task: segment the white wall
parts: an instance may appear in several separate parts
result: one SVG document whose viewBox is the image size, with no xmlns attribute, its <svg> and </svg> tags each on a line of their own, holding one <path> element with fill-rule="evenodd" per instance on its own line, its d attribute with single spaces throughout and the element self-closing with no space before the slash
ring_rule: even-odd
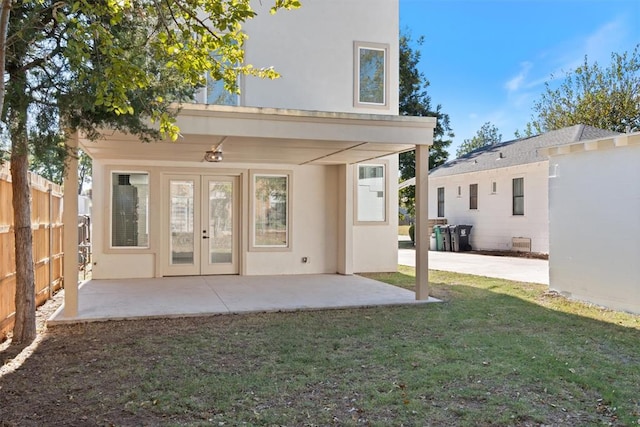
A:
<svg viewBox="0 0 640 427">
<path fill-rule="evenodd" d="M 282 10 L 274 15 L 268 13 L 273 1 L 251 2 L 258 16 L 245 24 L 244 28 L 249 36 L 246 46 L 246 62 L 258 67 L 272 66 L 281 74 L 281 78 L 272 81 L 249 77 L 242 79 L 242 105 L 247 106 L 326 111 L 386 114 L 398 115 L 398 55 L 399 9 L 397 0 L 304 0 L 300 9 L 290 11 Z M 353 100 L 354 86 L 354 41 L 389 44 L 389 108 L 355 108 Z"/>
<path fill-rule="evenodd" d="M 338 176 L 338 168 L 334 166 L 253 165 L 249 164 L 229 165 L 176 163 L 155 161 L 147 164 L 95 160 L 93 166 L 93 225 L 94 229 L 92 246 L 93 256 L 93 279 L 116 278 L 140 278 L 161 276 L 163 272 L 160 263 L 163 256 L 161 237 L 166 234 L 162 226 L 161 213 L 168 208 L 161 203 L 162 179 L 163 174 L 187 173 L 192 174 L 212 174 L 219 173 L 241 176 L 241 240 L 240 244 L 241 274 L 253 275 L 302 274 L 336 273 L 338 269 L 339 240 L 338 219 Z M 248 171 L 253 168 L 263 170 L 292 170 L 291 225 L 292 249 L 272 252 L 249 251 Z M 109 216 L 111 171 L 149 172 L 149 248 L 110 249 L 110 220 Z M 397 216 L 394 209 L 397 205 L 397 177 L 392 173 L 388 178 L 391 183 L 387 198 L 389 221 L 387 225 L 352 225 L 354 253 L 353 263 L 355 272 L 376 271 L 395 271 L 397 267 Z M 397 155 L 385 159 L 389 162 L 389 170 L 398 170 Z M 307 257 L 308 263 L 302 263 L 302 257 Z M 351 182 L 345 185 L 355 185 Z"/>
<path fill-rule="evenodd" d="M 549 180 L 550 208 L 550 288 L 559 291 L 568 296 L 616 309 L 640 313 L 640 145 L 625 146 L 554 156 L 550 157 L 551 173 Z"/>
<path fill-rule="evenodd" d="M 512 237 L 531 237 L 532 252 L 549 253 L 548 206 L 548 161 L 497 169 L 435 178 L 429 176 L 429 218 L 437 218 L 437 187 L 445 187 L 445 217 L 451 225 L 472 225 L 470 240 L 473 249 L 484 250 L 512 250 Z M 512 215 L 512 179 L 524 177 L 525 195 L 525 215 Z M 469 210 L 469 184 L 478 184 L 478 210 Z M 497 193 L 492 194 L 492 182 L 497 184 Z M 458 197 L 458 186 L 462 188 Z"/>
<path fill-rule="evenodd" d="M 397 174 L 393 172 L 398 170 L 398 155 L 383 158 L 387 163 L 388 178 L 387 209 L 387 223 L 378 225 L 353 225 L 353 262 L 354 272 L 388 272 L 397 271 L 398 263 L 398 217 L 397 213 L 398 199 L 398 191 Z M 353 172 L 356 180 L 358 176 L 357 172 Z"/>
</svg>

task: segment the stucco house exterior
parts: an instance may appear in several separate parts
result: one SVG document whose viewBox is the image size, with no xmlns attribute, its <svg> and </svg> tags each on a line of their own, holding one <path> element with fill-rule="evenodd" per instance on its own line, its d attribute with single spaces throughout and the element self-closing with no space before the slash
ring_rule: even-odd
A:
<svg viewBox="0 0 640 427">
<path fill-rule="evenodd" d="M 536 136 L 509 141 L 494 145 L 483 147 L 431 170 L 429 174 L 429 218 L 446 218 L 449 224 L 471 225 L 470 243 L 474 250 L 520 250 L 549 254 L 549 208 L 548 187 L 549 159 L 539 151 L 547 147 L 590 140 L 595 138 L 612 136 L 618 133 L 583 125 L 577 125 Z"/>
<path fill-rule="evenodd" d="M 397 153 L 415 148 L 419 164 L 428 165 L 428 151 L 436 121 L 432 118 L 403 117 L 398 114 L 399 5 L 397 0 L 351 0 L 347 2 L 306 1 L 300 9 L 270 16 L 268 2 L 252 2 L 259 16 L 247 23 L 246 62 L 258 67 L 273 66 L 282 76 L 278 80 L 241 79 L 241 96 L 226 95 L 214 81 L 198 95 L 195 103 L 183 106 L 177 122 L 183 136 L 176 142 L 143 143 L 118 131 L 95 143 L 79 136 L 69 144 L 76 144 L 93 159 L 93 279 L 148 278 L 178 275 L 264 275 L 374 272 L 397 270 Z M 427 299 L 427 247 L 418 247 L 417 262 L 424 272 L 417 275 L 417 299 Z M 66 283 L 65 308 L 72 317 L 78 294 L 71 279 Z M 418 193 L 426 207 L 427 175 L 425 166 L 418 178 Z M 71 223 L 77 201 L 65 198 L 65 218 Z M 71 176 L 65 184 L 65 195 L 74 193 L 77 184 Z M 418 212 L 417 226 L 426 228 L 426 208 Z M 72 254 L 72 242 L 64 242 Z"/>
<path fill-rule="evenodd" d="M 640 313 L 640 132 L 567 144 L 543 150 L 542 155 L 549 155 L 549 204 L 550 250 L 549 265 L 550 289 L 558 291 L 568 297 L 586 301 L 618 310 Z"/>
</svg>

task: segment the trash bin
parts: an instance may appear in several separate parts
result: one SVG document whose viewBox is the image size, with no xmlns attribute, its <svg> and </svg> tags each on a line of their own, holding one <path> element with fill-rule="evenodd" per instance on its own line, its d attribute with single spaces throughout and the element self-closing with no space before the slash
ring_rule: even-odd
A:
<svg viewBox="0 0 640 427">
<path fill-rule="evenodd" d="M 439 251 L 443 251 L 444 249 L 444 227 L 446 226 L 439 225 L 435 225 L 434 224 L 433 229 L 435 236 L 436 241 L 435 250 Z"/>
<path fill-rule="evenodd" d="M 467 251 L 471 250 L 471 246 L 469 243 L 469 236 L 471 231 L 472 225 L 451 225 L 449 229 L 451 236 L 451 250 L 457 252 L 463 251 Z"/>
<path fill-rule="evenodd" d="M 450 226 L 446 225 L 443 225 L 439 227 L 442 235 L 443 245 L 443 251 L 452 251 L 451 242 Z"/>
</svg>

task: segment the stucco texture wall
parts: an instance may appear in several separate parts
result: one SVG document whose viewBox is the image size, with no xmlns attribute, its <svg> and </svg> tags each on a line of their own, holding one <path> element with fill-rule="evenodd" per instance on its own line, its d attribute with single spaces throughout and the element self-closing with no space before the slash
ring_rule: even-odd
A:
<svg viewBox="0 0 640 427">
<path fill-rule="evenodd" d="M 550 207 L 550 287 L 568 296 L 616 309 L 640 313 L 640 166 L 640 144 L 553 156 L 550 160 L 552 173 L 549 181 Z"/>
</svg>

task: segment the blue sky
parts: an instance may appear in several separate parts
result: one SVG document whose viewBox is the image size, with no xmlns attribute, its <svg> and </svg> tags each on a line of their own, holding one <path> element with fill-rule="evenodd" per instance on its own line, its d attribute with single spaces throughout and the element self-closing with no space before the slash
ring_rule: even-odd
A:
<svg viewBox="0 0 640 427">
<path fill-rule="evenodd" d="M 422 56 L 419 67 L 431 84 L 427 90 L 433 105 L 441 104 L 443 112 L 448 113 L 455 136 L 453 145 L 448 150 L 452 159 L 459 144 L 475 135 L 487 120 L 498 128 L 504 141 L 514 139 L 514 131 L 523 129 L 532 116 L 532 105 L 544 91 L 544 83 L 551 80 L 552 75 L 559 78 L 583 63 L 586 54 L 590 63 L 596 61 L 603 67 L 610 63 L 611 52 L 631 52 L 636 44 L 640 43 L 640 0 L 400 0 L 400 27 L 403 32 L 408 30 L 414 41 L 421 36 L 426 37 L 423 45 L 413 47 L 420 50 Z"/>
</svg>

